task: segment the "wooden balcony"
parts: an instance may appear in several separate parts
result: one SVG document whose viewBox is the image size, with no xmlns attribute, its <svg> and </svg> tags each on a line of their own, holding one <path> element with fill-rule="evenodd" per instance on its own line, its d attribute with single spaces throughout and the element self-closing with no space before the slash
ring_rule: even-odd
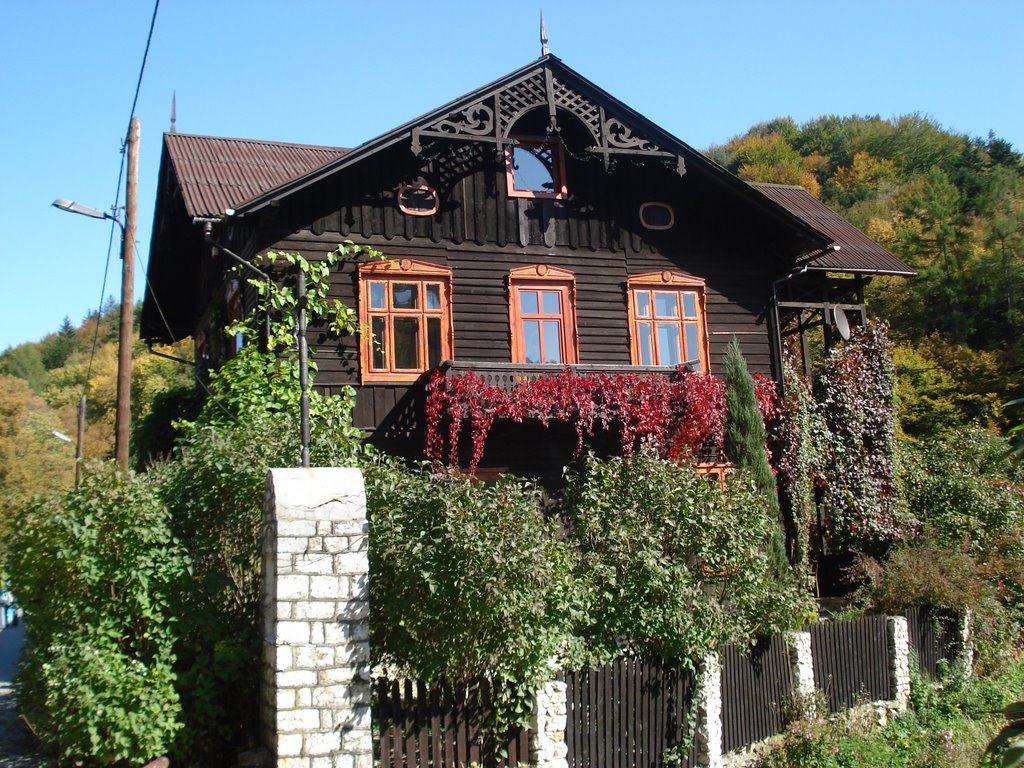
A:
<svg viewBox="0 0 1024 768">
<path fill-rule="evenodd" d="M 443 375 L 462 375 L 470 372 L 483 377 L 487 385 L 497 387 L 504 391 L 509 391 L 520 383 L 536 380 L 544 376 L 556 375 L 567 369 L 578 375 L 595 374 L 615 375 L 619 374 L 671 376 L 678 374 L 679 368 L 672 366 L 647 366 L 591 364 L 560 365 L 448 360 L 443 362 L 438 369 Z M 696 361 L 687 364 L 691 370 L 696 370 Z"/>
</svg>

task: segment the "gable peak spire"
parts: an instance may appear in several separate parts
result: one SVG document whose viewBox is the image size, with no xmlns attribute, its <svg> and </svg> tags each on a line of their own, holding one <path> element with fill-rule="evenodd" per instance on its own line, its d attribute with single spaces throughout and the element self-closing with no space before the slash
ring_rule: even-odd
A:
<svg viewBox="0 0 1024 768">
<path fill-rule="evenodd" d="M 545 56 L 549 54 L 548 38 L 543 11 L 542 9 L 540 15 L 540 32 L 541 52 L 541 56 Z"/>
<path fill-rule="evenodd" d="M 169 132 L 172 134 L 176 133 L 176 90 L 172 90 L 172 99 L 170 119 L 170 127 Z"/>
</svg>

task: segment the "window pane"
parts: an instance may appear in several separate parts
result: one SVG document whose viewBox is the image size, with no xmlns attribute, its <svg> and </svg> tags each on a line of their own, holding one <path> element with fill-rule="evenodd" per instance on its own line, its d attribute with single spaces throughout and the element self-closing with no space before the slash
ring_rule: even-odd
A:
<svg viewBox="0 0 1024 768">
<path fill-rule="evenodd" d="M 523 322 L 524 340 L 524 355 L 526 363 L 541 363 L 540 333 L 540 323 L 536 320 L 527 320 Z"/>
<path fill-rule="evenodd" d="M 385 284 L 380 282 L 370 282 L 370 307 L 373 309 L 386 309 L 386 303 Z"/>
<path fill-rule="evenodd" d="M 543 362 L 557 364 L 562 362 L 561 338 L 560 329 L 561 324 L 559 321 L 545 320 L 543 324 L 544 358 Z"/>
<path fill-rule="evenodd" d="M 652 328 L 650 323 L 640 323 L 638 326 L 638 338 L 640 358 L 639 365 L 654 365 Z"/>
<path fill-rule="evenodd" d="M 695 319 L 697 316 L 696 303 L 696 295 L 688 292 L 682 294 L 684 317 L 691 319 Z"/>
<path fill-rule="evenodd" d="M 560 292 L 554 291 L 545 291 L 541 293 L 542 300 L 543 314 L 552 315 L 561 315 L 560 300 Z"/>
<path fill-rule="evenodd" d="M 526 191 L 554 193 L 559 191 L 556 187 L 554 169 L 555 154 L 552 146 L 543 146 L 535 147 L 517 146 L 512 148 L 513 174 L 513 189 L 517 191 Z"/>
<path fill-rule="evenodd" d="M 432 212 L 436 210 L 438 206 L 436 194 L 434 190 L 428 187 L 420 188 L 406 186 L 401 189 L 399 193 L 399 205 L 406 210 L 417 212 Z"/>
<path fill-rule="evenodd" d="M 427 317 L 427 351 L 428 355 L 427 368 L 435 368 L 441 363 L 441 318 L 437 317 Z"/>
<path fill-rule="evenodd" d="M 635 291 L 634 293 L 637 316 L 640 317 L 650 317 L 650 293 L 646 291 Z"/>
<path fill-rule="evenodd" d="M 668 228 L 672 225 L 674 216 L 672 208 L 666 204 L 662 203 L 644 203 L 640 209 L 640 216 L 642 224 L 647 228 L 658 229 L 664 229 Z"/>
<path fill-rule="evenodd" d="M 681 361 L 679 328 L 677 324 L 671 323 L 659 323 L 657 327 L 657 334 L 659 365 L 670 366 L 678 365 Z"/>
<path fill-rule="evenodd" d="M 435 310 L 441 309 L 441 299 L 440 284 L 432 283 L 425 284 L 426 298 L 425 296 L 426 309 Z"/>
<path fill-rule="evenodd" d="M 699 358 L 698 331 L 697 324 L 687 323 L 684 328 L 686 343 L 686 355 L 689 361 L 697 361 Z"/>
<path fill-rule="evenodd" d="M 539 310 L 538 291 L 520 291 L 520 309 L 523 314 L 538 314 Z"/>
<path fill-rule="evenodd" d="M 654 296 L 655 306 L 655 316 L 661 318 L 674 317 L 678 317 L 678 304 L 679 294 L 674 292 L 670 293 L 655 292 Z"/>
<path fill-rule="evenodd" d="M 394 309 L 414 309 L 418 308 L 418 285 L 405 283 L 392 283 L 392 300 Z"/>
<path fill-rule="evenodd" d="M 393 322 L 394 348 L 394 366 L 396 370 L 419 370 L 421 367 L 419 363 L 419 317 L 394 317 Z"/>
<path fill-rule="evenodd" d="M 387 368 L 385 352 L 388 342 L 386 331 L 386 317 L 371 317 L 371 325 L 372 337 L 371 341 L 372 349 L 372 368 L 382 370 Z"/>
</svg>

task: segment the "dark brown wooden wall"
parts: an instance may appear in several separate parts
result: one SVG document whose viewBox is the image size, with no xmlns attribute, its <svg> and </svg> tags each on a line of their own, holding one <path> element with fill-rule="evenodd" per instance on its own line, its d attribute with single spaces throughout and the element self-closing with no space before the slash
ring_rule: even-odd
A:
<svg viewBox="0 0 1024 768">
<path fill-rule="evenodd" d="M 404 143 L 294 195 L 264 218 L 256 235 L 257 249 L 296 249 L 311 258 L 320 257 L 346 238 L 375 246 L 391 258 L 419 259 L 451 267 L 453 274 L 454 355 L 460 361 L 510 361 L 507 276 L 512 267 L 539 263 L 571 269 L 577 280 L 577 317 L 581 363 L 630 364 L 625 286 L 628 275 L 670 269 L 686 272 L 707 279 L 707 318 L 714 372 L 721 373 L 727 341 L 735 334 L 753 372 L 771 373 L 769 342 L 764 315 L 772 279 L 784 273 L 778 253 L 781 235 L 768 221 L 713 180 L 692 171 L 681 177 L 658 161 L 621 161 L 609 172 L 598 159 L 585 159 L 583 149 L 566 156 L 568 201 L 514 199 L 507 197 L 503 163 L 489 146 L 444 141 L 423 151 L 427 161 L 415 158 Z M 395 428 L 411 424 L 395 412 L 409 410 L 422 395 L 406 386 L 374 384 L 360 391 L 356 416 L 359 426 L 375 427 L 388 419 Z M 356 339 L 331 339 L 313 329 L 309 342 L 318 349 L 318 384 L 328 389 L 359 382 Z M 410 217 L 398 210 L 394 195 L 401 184 L 421 180 L 432 185 L 441 197 L 440 211 L 432 217 Z M 639 224 L 639 206 L 648 201 L 667 202 L 674 208 L 676 221 L 671 231 L 648 231 Z M 347 265 L 332 277 L 335 295 L 350 306 L 357 306 L 355 265 Z"/>
</svg>

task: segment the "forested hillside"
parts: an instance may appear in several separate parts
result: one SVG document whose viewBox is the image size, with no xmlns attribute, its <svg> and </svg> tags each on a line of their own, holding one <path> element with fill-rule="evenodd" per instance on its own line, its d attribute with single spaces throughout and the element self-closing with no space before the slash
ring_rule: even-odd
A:
<svg viewBox="0 0 1024 768">
<path fill-rule="evenodd" d="M 71 485 L 74 473 L 74 440 L 77 429 L 77 406 L 82 394 L 88 395 L 84 451 L 85 458 L 110 458 L 113 453 L 117 365 L 118 305 L 109 298 L 101 313 L 93 313 L 77 327 L 66 317 L 60 329 L 40 341 L 21 344 L 0 353 L 0 521 L 17 502 L 37 492 L 64 491 Z M 133 346 L 132 417 L 137 438 L 143 438 L 139 429 L 162 394 L 192 385 L 191 367 L 151 354 L 137 337 Z M 190 344 L 184 343 L 181 349 L 167 351 L 178 356 L 190 356 Z M 55 432 L 71 438 L 71 444 L 61 439 Z"/>
<path fill-rule="evenodd" d="M 975 420 L 989 427 L 1004 426 L 1000 403 L 1023 394 L 1021 376 L 1024 357 L 1024 172 L 1021 154 L 991 132 L 985 140 L 951 133 L 924 116 L 908 115 L 897 118 L 824 116 L 801 125 L 786 117 L 752 127 L 747 133 L 709 151 L 712 158 L 746 180 L 802 185 L 916 269 L 916 279 L 875 279 L 868 296 L 874 314 L 891 324 L 899 376 L 900 420 L 909 437 L 927 437 Z"/>
</svg>

